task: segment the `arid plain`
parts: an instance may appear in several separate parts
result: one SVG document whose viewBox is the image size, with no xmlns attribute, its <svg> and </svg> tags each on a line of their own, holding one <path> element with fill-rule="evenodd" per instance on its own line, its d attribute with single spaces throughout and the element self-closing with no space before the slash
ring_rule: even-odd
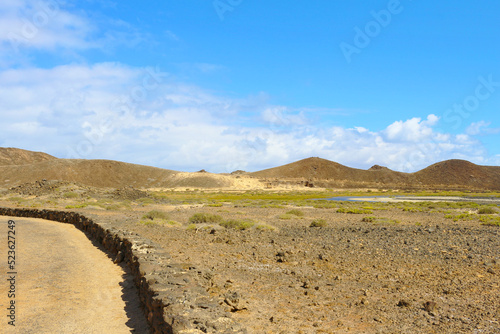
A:
<svg viewBox="0 0 500 334">
<path fill-rule="evenodd" d="M 200 268 L 199 282 L 251 333 L 496 333 L 500 331 L 500 192 L 500 167 L 479 166 L 460 160 L 445 161 L 411 174 L 396 172 L 378 165 L 368 170 L 352 169 L 324 159 L 312 158 L 278 168 L 252 173 L 237 171 L 230 174 L 186 173 L 104 160 L 73 160 L 57 159 L 46 154 L 12 149 L 0 149 L 0 206 L 45 208 L 82 212 L 116 224 L 121 229 L 137 233 L 161 245 L 176 263 L 188 263 Z M 404 196 L 408 195 L 426 196 L 425 200 L 400 202 L 332 201 L 324 199 L 339 196 Z M 448 196 L 464 197 L 468 200 L 446 200 Z"/>
</svg>

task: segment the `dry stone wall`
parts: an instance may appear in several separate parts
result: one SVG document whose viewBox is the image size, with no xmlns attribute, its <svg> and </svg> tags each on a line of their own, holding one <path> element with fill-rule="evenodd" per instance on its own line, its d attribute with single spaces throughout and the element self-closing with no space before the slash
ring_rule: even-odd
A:
<svg viewBox="0 0 500 334">
<path fill-rule="evenodd" d="M 246 329 L 234 321 L 229 313 L 225 312 L 219 304 L 217 299 L 211 297 L 198 281 L 198 277 L 204 274 L 189 264 L 181 264 L 171 263 L 169 254 L 155 243 L 136 234 L 119 230 L 109 223 L 98 221 L 98 218 L 91 219 L 79 213 L 62 211 L 10 208 L 0 208 L 0 215 L 9 216 L 38 218 L 71 224 L 86 233 L 89 238 L 100 243 L 113 258 L 115 263 L 125 262 L 133 275 L 140 297 L 144 311 L 153 333 L 158 334 L 217 333 L 247 333 Z"/>
</svg>

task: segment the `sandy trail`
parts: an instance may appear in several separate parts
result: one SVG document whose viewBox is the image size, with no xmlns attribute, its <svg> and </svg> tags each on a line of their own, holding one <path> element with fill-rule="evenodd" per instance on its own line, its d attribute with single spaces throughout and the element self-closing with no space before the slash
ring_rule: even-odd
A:
<svg viewBox="0 0 500 334">
<path fill-rule="evenodd" d="M 139 300 L 131 276 L 126 273 L 123 268 L 112 263 L 111 259 L 88 240 L 86 235 L 71 225 L 37 219 L 0 216 L 0 259 L 1 263 L 0 304 L 1 314 L 0 333 L 148 333 L 147 325 L 139 305 Z M 7 262 L 8 252 L 7 243 L 8 220 L 15 220 L 16 254 L 16 290 L 15 295 L 16 315 L 15 328 L 8 324 L 7 308 L 12 298 L 8 297 L 9 286 Z"/>
</svg>

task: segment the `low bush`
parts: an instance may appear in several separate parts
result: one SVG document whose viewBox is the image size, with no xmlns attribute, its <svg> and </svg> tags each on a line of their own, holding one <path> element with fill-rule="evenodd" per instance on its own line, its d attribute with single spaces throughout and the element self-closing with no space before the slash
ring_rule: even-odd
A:
<svg viewBox="0 0 500 334">
<path fill-rule="evenodd" d="M 325 219 L 316 219 L 311 222 L 310 227 L 326 227 L 327 225 L 327 223 Z"/>
<path fill-rule="evenodd" d="M 73 209 L 84 208 L 88 206 L 88 204 L 86 203 L 82 203 L 84 204 L 68 205 L 64 208 L 69 209 Z"/>
<path fill-rule="evenodd" d="M 370 214 L 374 213 L 370 210 L 364 209 L 354 209 L 340 208 L 335 212 L 339 213 L 356 214 Z"/>
<path fill-rule="evenodd" d="M 219 225 L 220 225 L 226 228 L 230 228 L 239 230 L 243 230 L 248 229 L 254 226 L 255 224 L 256 223 L 250 220 L 243 220 L 231 219 L 219 223 Z"/>
<path fill-rule="evenodd" d="M 191 224 L 205 224 L 203 223 L 211 224 L 218 223 L 222 222 L 223 218 L 220 216 L 215 214 L 207 213 L 197 213 L 190 217 L 189 222 Z"/>
<path fill-rule="evenodd" d="M 302 217 L 304 216 L 304 212 L 300 210 L 296 209 L 293 209 L 287 212 L 285 213 L 289 215 L 294 215 L 298 217 Z"/>
<path fill-rule="evenodd" d="M 479 218 L 479 221 L 480 219 L 482 225 L 496 226 L 500 226 L 500 218 L 499 216 L 485 215 L 484 215 Z"/>
<path fill-rule="evenodd" d="M 262 231 L 266 230 L 269 231 L 273 231 L 277 229 L 273 226 L 266 223 L 260 223 L 254 227 L 256 228 L 254 229 Z"/>
<path fill-rule="evenodd" d="M 406 207 L 402 209 L 404 210 L 402 211 L 407 212 L 414 212 L 412 213 L 418 212 L 422 212 L 425 210 L 421 208 L 410 207 Z"/>
<path fill-rule="evenodd" d="M 224 205 L 221 203 L 210 203 L 212 204 L 207 204 L 208 207 L 221 207 Z"/>
<path fill-rule="evenodd" d="M 478 214 L 493 214 L 497 213 L 497 209 L 496 211 L 493 207 L 483 207 L 478 210 Z"/>
<path fill-rule="evenodd" d="M 172 220 L 165 221 L 153 220 L 142 220 L 141 219 L 140 224 L 147 226 L 165 226 L 169 225 L 170 226 L 176 226 L 181 225 L 177 222 Z"/>
<path fill-rule="evenodd" d="M 155 203 L 154 199 L 147 197 L 143 197 L 138 199 L 137 198 L 136 202 L 140 203 L 140 204 L 145 206 L 146 205 L 153 204 Z"/>
<path fill-rule="evenodd" d="M 456 215 L 451 214 L 447 214 L 443 217 L 447 219 L 451 219 L 455 222 L 462 220 L 467 221 L 476 219 L 478 217 L 474 214 L 467 213 L 464 213 Z"/>
<path fill-rule="evenodd" d="M 168 214 L 167 214 L 164 212 L 156 210 L 151 210 L 153 211 L 150 211 L 144 215 L 143 215 L 142 219 L 147 219 L 152 220 L 159 219 L 166 220 L 169 218 Z"/>
</svg>

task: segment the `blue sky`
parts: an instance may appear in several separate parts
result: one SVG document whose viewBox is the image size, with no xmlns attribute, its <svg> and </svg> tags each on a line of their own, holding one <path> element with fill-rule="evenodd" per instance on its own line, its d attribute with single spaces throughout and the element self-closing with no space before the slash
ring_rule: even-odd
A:
<svg viewBox="0 0 500 334">
<path fill-rule="evenodd" d="M 378 164 L 400 171 L 413 172 L 438 161 L 457 158 L 485 165 L 500 165 L 500 45 L 498 41 L 500 3 L 491 0 L 471 2 L 415 0 L 365 1 L 264 1 L 254 0 L 164 1 L 152 2 L 120 1 L 4 0 L 0 5 L 0 111 L 2 118 L 0 146 L 43 151 L 61 158 L 110 159 L 187 171 L 203 169 L 215 172 L 230 172 L 237 169 L 252 171 L 275 166 L 317 155 L 352 167 L 365 168 Z"/>
</svg>

